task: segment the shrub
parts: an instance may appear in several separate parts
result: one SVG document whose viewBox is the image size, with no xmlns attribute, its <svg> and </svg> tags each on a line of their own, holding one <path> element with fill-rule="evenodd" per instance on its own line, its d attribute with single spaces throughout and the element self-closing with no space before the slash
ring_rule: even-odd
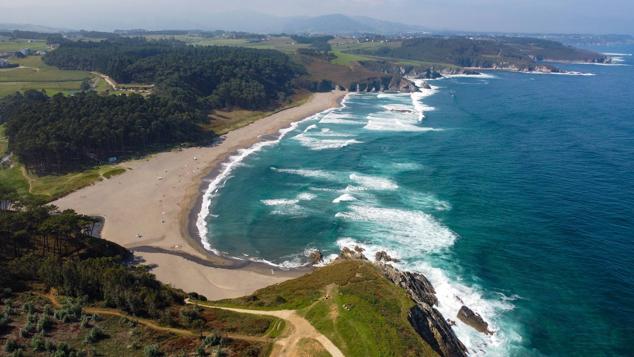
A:
<svg viewBox="0 0 634 357">
<path fill-rule="evenodd" d="M 18 349 L 19 347 L 18 343 L 14 340 L 12 339 L 8 339 L 5 344 L 4 349 L 5 352 L 11 353 Z"/>
<path fill-rule="evenodd" d="M 90 331 L 85 338 L 84 342 L 89 343 L 95 343 L 102 339 L 106 337 L 106 334 L 99 328 L 95 326 Z"/>
<path fill-rule="evenodd" d="M 39 319 L 36 326 L 36 330 L 39 332 L 47 332 L 51 329 L 53 325 L 53 321 L 51 319 L 48 315 L 42 314 Z"/>
<path fill-rule="evenodd" d="M 23 312 L 26 312 L 30 314 L 33 312 L 33 305 L 29 302 L 27 302 L 23 304 L 22 309 Z"/>
<path fill-rule="evenodd" d="M 218 334 L 214 333 L 210 335 L 205 337 L 204 341 L 204 345 L 207 346 L 214 346 L 219 345 L 221 341 L 221 337 Z"/>
<path fill-rule="evenodd" d="M 199 346 L 196 351 L 196 356 L 199 357 L 205 357 L 207 356 L 207 352 L 205 350 L 204 346 Z"/>
<path fill-rule="evenodd" d="M 32 338 L 31 342 L 31 346 L 35 352 L 41 352 L 46 350 L 46 344 L 44 339 L 42 335 L 41 334 L 37 334 Z"/>
<path fill-rule="evenodd" d="M 144 350 L 144 355 L 147 357 L 158 357 L 162 356 L 162 354 L 159 349 L 157 345 L 148 345 L 150 346 L 146 346 Z"/>
</svg>

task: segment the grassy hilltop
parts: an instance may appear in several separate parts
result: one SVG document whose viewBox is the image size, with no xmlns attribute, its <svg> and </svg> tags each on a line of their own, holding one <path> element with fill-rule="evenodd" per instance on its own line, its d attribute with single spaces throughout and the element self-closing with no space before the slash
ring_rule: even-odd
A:
<svg viewBox="0 0 634 357">
<path fill-rule="evenodd" d="M 366 261 L 352 260 L 336 261 L 305 276 L 262 289 L 249 296 L 243 298 L 220 301 L 218 305 L 267 310 L 291 309 L 296 310 L 339 347 L 346 356 L 434 356 L 438 354 L 417 334 L 408 321 L 407 316 L 414 303 L 403 290 L 388 281 L 374 265 Z"/>
</svg>

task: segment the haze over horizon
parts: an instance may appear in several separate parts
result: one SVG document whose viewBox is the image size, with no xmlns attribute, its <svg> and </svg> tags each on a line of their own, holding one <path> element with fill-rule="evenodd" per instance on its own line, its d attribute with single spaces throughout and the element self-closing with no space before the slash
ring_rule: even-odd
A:
<svg viewBox="0 0 634 357">
<path fill-rule="evenodd" d="M 354 16 L 365 16 L 438 30 L 543 33 L 611 33 L 634 34 L 634 2 L 626 0 L 606 0 L 599 6 L 592 0 L 562 0 L 558 1 L 538 0 L 422 0 L 326 0 L 318 2 L 303 0 L 282 0 L 273 2 L 262 0 L 249 0 L 238 3 L 214 0 L 185 0 L 176 2 L 169 0 L 87 0 L 48 0 L 44 6 L 39 0 L 22 0 L 18 1 L 0 0 L 0 23 L 29 24 L 68 29 L 107 30 L 136 28 L 159 29 L 212 29 L 246 30 L 267 28 L 280 17 L 313 16 L 339 13 Z"/>
</svg>

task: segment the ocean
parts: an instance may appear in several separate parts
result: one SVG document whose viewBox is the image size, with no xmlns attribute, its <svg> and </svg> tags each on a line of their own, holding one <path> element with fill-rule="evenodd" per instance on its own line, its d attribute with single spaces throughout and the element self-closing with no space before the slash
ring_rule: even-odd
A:
<svg viewBox="0 0 634 357">
<path fill-rule="evenodd" d="M 558 65 L 579 75 L 551 75 L 499 72 L 429 81 L 433 89 L 411 94 L 350 94 L 342 107 L 315 115 L 283 131 L 280 138 L 272 138 L 233 156 L 207 191 L 198 222 L 206 248 L 242 259 L 251 259 L 287 267 L 303 264 L 310 249 L 320 249 L 330 260 L 344 246 L 359 245 L 371 259 L 380 249 L 401 260 L 397 267 L 424 273 L 437 289 L 440 311 L 453 321 L 463 303 L 482 315 L 496 334 L 485 337 L 459 321 L 453 329 L 473 355 L 528 356 L 601 356 L 632 355 L 634 346 L 634 62 L 634 47 L 598 48 L 601 52 L 620 53 L 621 65 Z"/>
</svg>

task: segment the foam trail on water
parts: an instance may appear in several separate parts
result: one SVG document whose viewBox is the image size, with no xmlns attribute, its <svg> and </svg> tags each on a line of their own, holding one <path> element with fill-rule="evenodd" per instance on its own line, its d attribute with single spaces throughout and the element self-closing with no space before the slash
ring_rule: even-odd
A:
<svg viewBox="0 0 634 357">
<path fill-rule="evenodd" d="M 302 134 L 300 134 L 292 138 L 298 141 L 304 146 L 309 148 L 312 150 L 318 150 L 337 149 L 345 147 L 350 145 L 363 143 L 355 139 L 321 139 L 314 137 L 309 136 Z"/>
<path fill-rule="evenodd" d="M 237 154 L 230 157 L 226 162 L 221 165 L 221 170 L 209 183 L 201 199 L 201 207 L 196 220 L 196 225 L 201 242 L 204 248 L 217 254 L 220 253 L 209 244 L 207 238 L 208 230 L 207 228 L 206 217 L 210 216 L 211 202 L 219 190 L 229 177 L 232 171 L 245 159 L 251 155 L 267 147 L 278 144 L 286 135 L 296 129 L 301 122 L 318 118 L 323 115 L 326 115 L 338 109 L 336 108 L 331 108 L 302 120 L 291 123 L 289 127 L 279 130 L 277 139 L 259 142 L 246 149 L 238 150 Z M 344 101 L 348 98 L 345 96 Z"/>
<path fill-rule="evenodd" d="M 346 202 L 354 201 L 358 200 L 355 197 L 350 194 L 344 193 L 336 198 L 331 202 L 335 203 Z"/>
<path fill-rule="evenodd" d="M 372 190 L 396 190 L 398 187 L 398 185 L 389 179 L 380 177 L 366 175 L 362 175 L 357 173 L 354 173 L 349 176 L 350 180 L 356 183 L 361 185 L 365 188 Z"/>
</svg>

